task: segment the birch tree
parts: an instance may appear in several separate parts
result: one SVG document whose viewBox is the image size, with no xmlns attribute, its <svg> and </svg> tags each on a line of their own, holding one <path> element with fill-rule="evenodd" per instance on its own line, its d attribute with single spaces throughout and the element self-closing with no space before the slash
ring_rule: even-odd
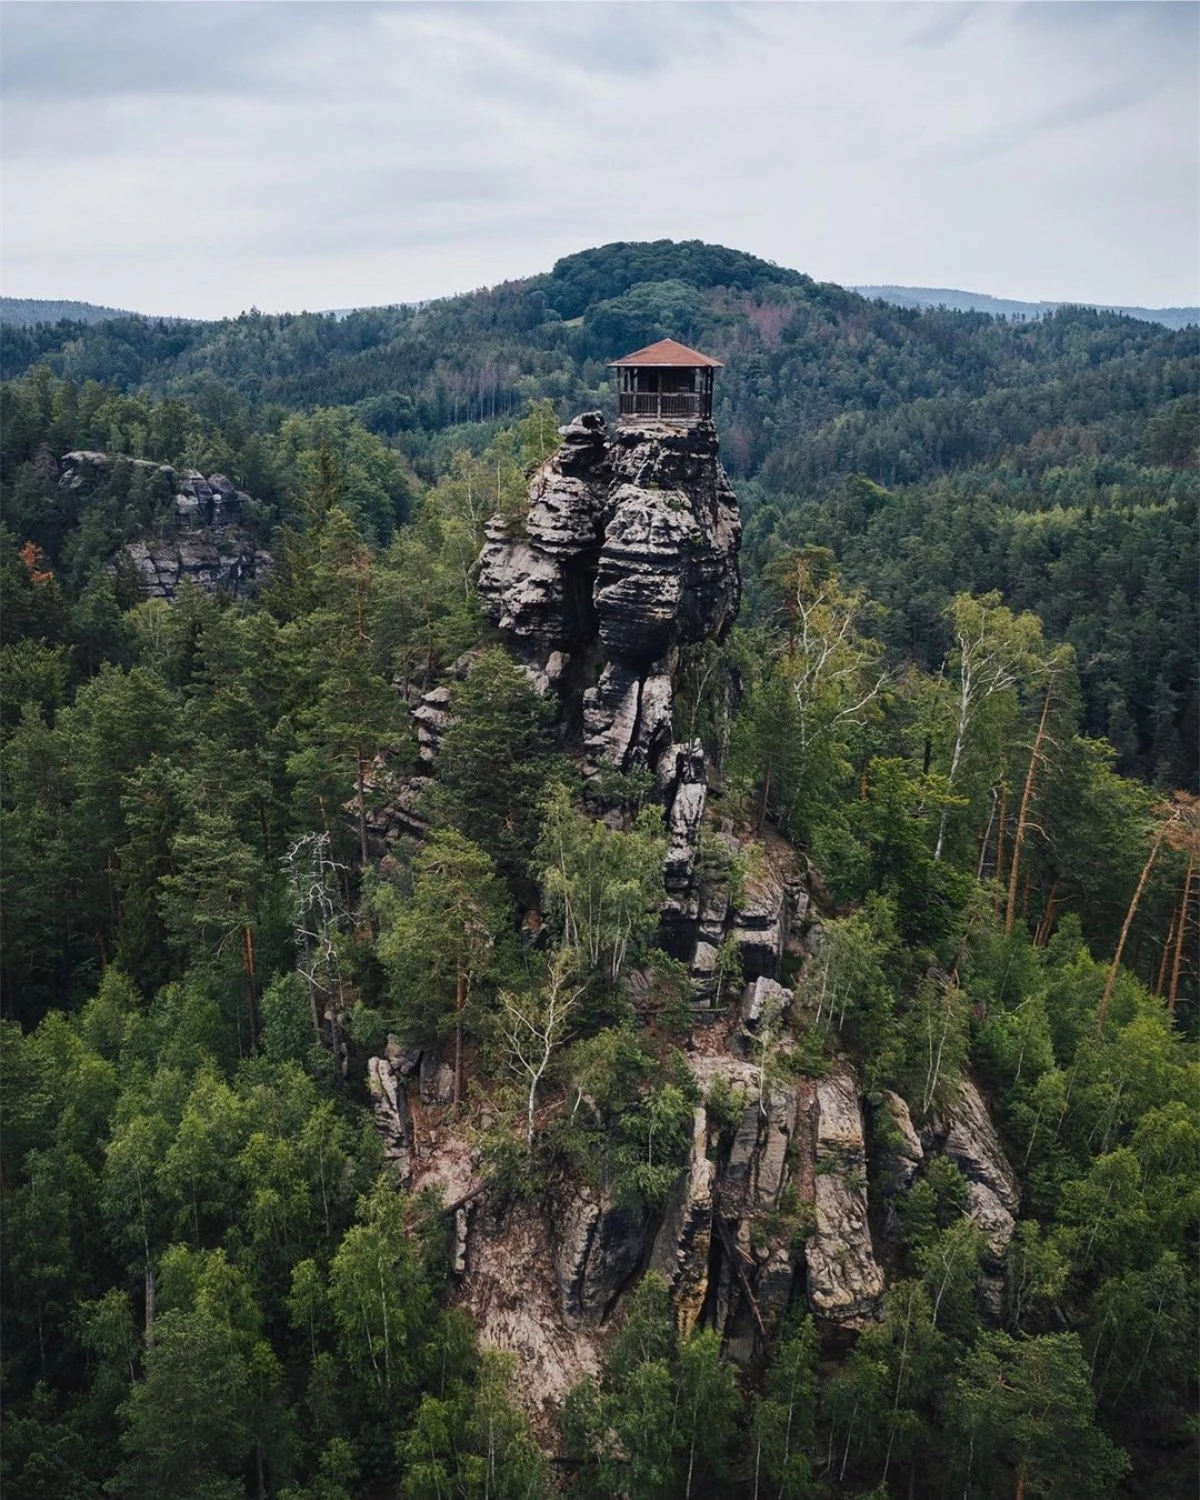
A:
<svg viewBox="0 0 1200 1500">
<path fill-rule="evenodd" d="M 881 667 L 882 645 L 865 633 L 873 608 L 863 593 L 844 589 L 831 554 L 824 548 L 805 548 L 785 554 L 768 576 L 782 594 L 782 633 L 774 638 L 772 660 L 751 695 L 743 738 L 750 741 L 749 749 L 759 787 L 759 824 L 773 806 L 786 822 L 792 818 L 801 799 L 814 805 L 840 773 L 848 769 L 847 754 L 851 740 L 873 720 L 889 674 Z"/>
<path fill-rule="evenodd" d="M 963 759 L 984 707 L 999 695 L 1013 692 L 1035 665 L 1041 650 L 1041 623 L 1031 612 L 1015 615 L 1001 603 L 998 591 L 976 597 L 968 593 L 958 593 L 946 612 L 954 630 L 953 673 L 953 716 L 950 758 L 946 776 L 948 789 L 952 792 L 963 768 Z M 933 859 L 940 861 L 944 851 L 949 808 L 943 808 Z"/>
<path fill-rule="evenodd" d="M 577 967 L 577 957 L 573 950 L 563 949 L 554 956 L 543 985 L 531 994 L 501 991 L 502 1033 L 514 1071 L 528 1084 L 526 1111 L 526 1143 L 532 1149 L 538 1089 L 555 1053 L 568 1038 L 572 1010 L 584 989 L 573 984 Z"/>
<path fill-rule="evenodd" d="M 546 818 L 535 858 L 546 908 L 560 924 L 565 946 L 578 951 L 585 965 L 613 984 L 653 935 L 664 898 L 662 868 L 666 850 L 659 809 L 644 809 L 628 832 L 611 829 L 574 810 L 567 789 L 560 784 L 552 789 L 546 804 Z"/>
</svg>

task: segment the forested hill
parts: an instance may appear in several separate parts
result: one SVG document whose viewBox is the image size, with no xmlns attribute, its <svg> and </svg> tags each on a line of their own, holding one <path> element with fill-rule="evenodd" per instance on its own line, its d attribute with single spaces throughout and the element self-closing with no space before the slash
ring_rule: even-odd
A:
<svg viewBox="0 0 1200 1500">
<path fill-rule="evenodd" d="M 138 316 L 129 311 L 80 301 L 0 297 L 0 323 L 21 326 L 34 326 L 38 324 L 67 321 L 89 325 L 115 318 L 131 318 Z"/>
<path fill-rule="evenodd" d="M 725 462 L 743 485 L 749 556 L 759 568 L 782 546 L 813 541 L 833 547 L 848 576 L 888 607 L 887 638 L 935 668 L 947 646 L 941 610 L 959 586 L 1000 590 L 1012 604 L 1039 612 L 1052 636 L 1072 641 L 1079 657 L 1088 731 L 1113 741 L 1125 770 L 1174 786 L 1196 784 L 1195 516 L 1198 403 L 1197 333 L 1074 308 L 1025 324 L 979 314 L 895 308 L 724 247 L 663 241 L 609 245 L 560 260 L 550 273 L 421 307 L 273 316 L 252 312 L 216 323 L 169 323 L 138 318 L 0 329 L 3 370 L 11 379 L 39 364 L 84 390 L 85 423 L 55 432 L 6 412 L 8 459 L 24 462 L 36 441 L 122 450 L 174 462 L 179 443 L 139 409 L 102 401 L 88 381 L 148 401 L 184 402 L 205 433 L 206 461 L 278 508 L 286 485 L 265 457 L 292 413 L 334 408 L 435 479 L 455 447 L 479 449 L 532 398 L 551 397 L 561 417 L 592 405 L 612 410 L 605 361 L 662 336 L 675 336 L 723 359 L 715 406 Z"/>
</svg>

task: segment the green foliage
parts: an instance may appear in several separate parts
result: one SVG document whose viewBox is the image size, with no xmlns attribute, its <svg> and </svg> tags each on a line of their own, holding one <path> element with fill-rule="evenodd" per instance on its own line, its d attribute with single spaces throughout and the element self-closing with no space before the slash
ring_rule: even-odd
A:
<svg viewBox="0 0 1200 1500">
<path fill-rule="evenodd" d="M 523 875 L 537 838 L 539 806 L 552 766 L 547 731 L 551 711 L 527 677 L 501 648 L 490 648 L 476 657 L 465 680 L 452 692 L 452 717 L 440 744 L 435 802 L 437 815 L 479 843 L 507 874 Z"/>
<path fill-rule="evenodd" d="M 380 882 L 373 890 L 374 911 L 380 927 L 376 951 L 391 977 L 399 1025 L 421 1039 L 434 1039 L 462 1026 L 478 1003 L 477 988 L 494 964 L 496 943 L 504 925 L 509 905 L 506 892 L 486 851 L 453 828 L 434 832 L 415 859 L 412 898 L 405 901 L 394 887 Z"/>
<path fill-rule="evenodd" d="M 1094 1424 L 1094 1398 L 1077 1335 L 1061 1333 L 1018 1342 L 1004 1333 L 991 1333 L 966 1358 L 947 1395 L 946 1411 L 969 1495 L 1008 1496 L 1016 1486 L 1030 1494 L 1059 1495 L 1082 1492 L 1100 1497 L 1111 1494 L 1128 1466 L 1128 1459 Z"/>
<path fill-rule="evenodd" d="M 545 1460 L 530 1434 L 528 1420 L 510 1399 L 517 1367 L 515 1355 L 489 1349 L 482 1354 L 476 1383 L 456 1383 L 447 1394 L 436 1398 L 431 1392 L 423 1396 L 412 1426 L 397 1446 L 403 1470 L 400 1493 L 407 1500 L 439 1500 L 448 1493 L 470 1500 L 535 1500 L 550 1493 Z"/>
<path fill-rule="evenodd" d="M 535 853 L 535 866 L 542 888 L 544 905 L 560 927 L 565 944 L 578 951 L 593 973 L 611 986 L 639 956 L 657 927 L 659 912 L 665 898 L 662 871 L 666 848 L 661 812 L 653 807 L 638 813 L 629 832 L 617 831 L 574 810 L 567 786 L 555 784 L 544 802 L 544 822 Z"/>
<path fill-rule="evenodd" d="M 815 1492 L 812 1456 L 816 1416 L 818 1338 L 811 1318 L 792 1314 L 781 1329 L 761 1394 L 753 1406 L 754 1469 L 782 1500 L 804 1500 Z"/>
</svg>

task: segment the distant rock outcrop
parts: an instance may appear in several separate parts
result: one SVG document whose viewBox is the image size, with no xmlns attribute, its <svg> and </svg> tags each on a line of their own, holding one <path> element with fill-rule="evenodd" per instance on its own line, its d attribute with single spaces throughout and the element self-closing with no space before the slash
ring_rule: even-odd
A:
<svg viewBox="0 0 1200 1500">
<path fill-rule="evenodd" d="M 221 473 L 206 476 L 195 470 L 180 471 L 170 465 L 93 450 L 75 450 L 64 455 L 57 465 L 58 489 L 83 495 L 109 477 L 117 463 L 125 463 L 154 482 L 170 502 L 170 512 L 154 535 L 139 538 L 124 549 L 136 570 L 144 593 L 149 597 L 171 600 L 186 580 L 208 593 L 224 592 L 238 597 L 252 594 L 268 573 L 272 560 L 269 552 L 255 547 L 242 525 L 252 498 Z"/>
</svg>

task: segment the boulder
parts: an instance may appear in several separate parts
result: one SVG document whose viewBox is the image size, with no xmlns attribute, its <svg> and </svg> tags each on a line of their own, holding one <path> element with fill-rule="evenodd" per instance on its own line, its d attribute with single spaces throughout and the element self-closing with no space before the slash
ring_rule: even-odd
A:
<svg viewBox="0 0 1200 1500">
<path fill-rule="evenodd" d="M 954 1101 L 946 1110 L 946 1135 L 941 1149 L 961 1170 L 968 1181 L 967 1215 L 979 1226 L 986 1248 L 980 1288 L 980 1298 L 984 1313 L 994 1322 L 1002 1316 L 1004 1291 L 1003 1261 L 1015 1230 L 1020 1196 L 1015 1174 L 1004 1152 L 984 1102 L 975 1084 L 969 1078 L 960 1081 Z"/>
<path fill-rule="evenodd" d="M 419 1088 L 422 1105 L 428 1106 L 443 1106 L 452 1103 L 454 1095 L 454 1069 L 448 1064 L 440 1063 L 436 1051 L 424 1050 L 421 1056 L 419 1067 Z"/>
<path fill-rule="evenodd" d="M 411 1135 L 404 1084 L 387 1058 L 374 1056 L 368 1059 L 367 1080 L 371 1101 L 373 1123 L 382 1140 L 385 1157 L 396 1165 L 402 1178 L 407 1178 L 411 1165 Z"/>
<path fill-rule="evenodd" d="M 947 1131 L 942 1149 L 947 1157 L 957 1165 L 969 1182 L 975 1182 L 987 1187 L 1003 1207 L 1014 1215 L 1019 1206 L 1020 1196 L 1015 1175 L 1002 1147 L 985 1104 L 975 1084 L 968 1079 L 960 1081 L 955 1101 L 946 1111 Z"/>
<path fill-rule="evenodd" d="M 867 1096 L 873 1123 L 873 1136 L 879 1144 L 880 1182 L 886 1192 L 894 1195 L 909 1187 L 924 1158 L 921 1140 L 913 1125 L 908 1105 L 898 1094 L 885 1090 Z"/>
<path fill-rule="evenodd" d="M 776 1206 L 786 1175 L 786 1153 L 796 1125 L 796 1097 L 794 1088 L 774 1086 L 760 1102 L 756 1092 L 746 1102 L 720 1181 L 721 1205 L 726 1216 L 741 1215 L 757 1209 L 768 1210 Z"/>
<path fill-rule="evenodd" d="M 784 1016 L 793 1002 L 793 992 L 774 980 L 760 977 L 746 984 L 742 997 L 740 1011 L 742 1027 L 750 1035 L 758 1034 L 764 1014 L 774 1011 L 778 1020 Z"/>
</svg>

